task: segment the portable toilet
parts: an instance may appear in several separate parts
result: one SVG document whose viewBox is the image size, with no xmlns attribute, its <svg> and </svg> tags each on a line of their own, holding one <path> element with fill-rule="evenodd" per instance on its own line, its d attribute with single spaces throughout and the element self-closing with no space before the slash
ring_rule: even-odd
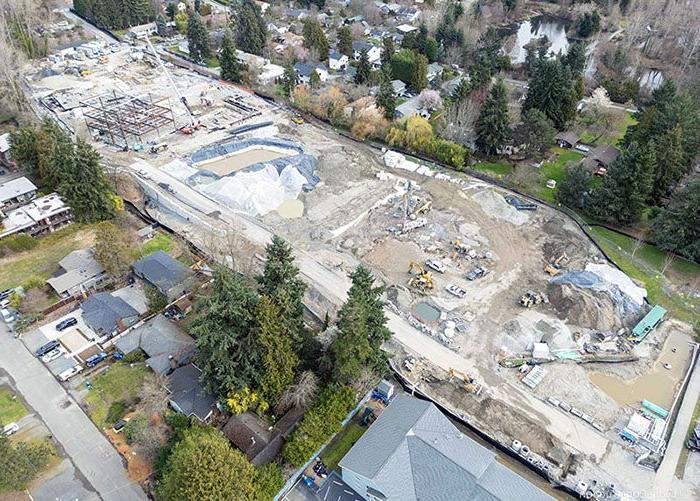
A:
<svg viewBox="0 0 700 501">
<path fill-rule="evenodd" d="M 382 380 L 375 389 L 375 393 L 377 397 L 387 402 L 391 399 L 394 393 L 394 385 L 385 380 Z"/>
</svg>

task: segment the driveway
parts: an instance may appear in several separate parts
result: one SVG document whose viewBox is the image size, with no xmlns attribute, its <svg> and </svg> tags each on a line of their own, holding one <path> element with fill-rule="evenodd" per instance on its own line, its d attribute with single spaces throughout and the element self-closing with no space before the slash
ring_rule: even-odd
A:
<svg viewBox="0 0 700 501">
<path fill-rule="evenodd" d="M 145 500 L 146 497 L 140 486 L 129 479 L 121 457 L 72 398 L 66 392 L 40 361 L 31 354 L 19 340 L 12 337 L 4 324 L 0 324 L 0 365 L 14 381 L 15 388 L 40 417 L 82 476 L 104 501 Z"/>
</svg>

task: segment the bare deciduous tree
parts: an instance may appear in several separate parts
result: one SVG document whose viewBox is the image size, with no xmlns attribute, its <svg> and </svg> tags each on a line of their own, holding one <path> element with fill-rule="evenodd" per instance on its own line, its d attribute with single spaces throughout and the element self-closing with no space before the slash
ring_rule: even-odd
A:
<svg viewBox="0 0 700 501">
<path fill-rule="evenodd" d="M 311 405 L 318 391 L 318 377 L 311 371 L 305 371 L 300 374 L 296 383 L 288 387 L 282 394 L 276 407 L 276 413 L 281 414 L 288 409 L 296 406 L 305 409 Z"/>
</svg>

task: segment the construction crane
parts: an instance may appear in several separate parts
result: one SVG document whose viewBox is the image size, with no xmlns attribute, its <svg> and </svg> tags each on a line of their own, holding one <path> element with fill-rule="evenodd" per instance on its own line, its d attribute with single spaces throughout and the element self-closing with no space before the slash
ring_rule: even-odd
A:
<svg viewBox="0 0 700 501">
<path fill-rule="evenodd" d="M 181 131 L 186 134 L 190 134 L 202 127 L 200 122 L 196 121 L 187 101 L 186 97 L 181 94 L 170 74 L 148 36 L 145 34 L 143 38 L 147 44 L 150 50 L 154 55 L 160 68 L 167 78 L 172 88 L 185 108 L 187 112 L 190 121 L 189 125 L 182 128 Z"/>
<path fill-rule="evenodd" d="M 426 271 L 424 267 L 413 261 L 410 262 L 408 272 L 414 274 L 409 280 L 408 284 L 422 292 L 433 289 L 434 287 L 432 272 Z"/>
<path fill-rule="evenodd" d="M 478 393 L 480 386 L 473 377 L 465 373 L 449 367 L 450 383 L 455 377 L 460 379 L 462 384 L 462 388 L 466 391 L 470 393 Z"/>
</svg>

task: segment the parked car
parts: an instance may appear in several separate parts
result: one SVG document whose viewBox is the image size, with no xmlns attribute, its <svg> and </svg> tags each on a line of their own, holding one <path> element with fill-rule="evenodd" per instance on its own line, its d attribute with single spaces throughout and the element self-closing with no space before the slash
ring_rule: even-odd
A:
<svg viewBox="0 0 700 501">
<path fill-rule="evenodd" d="M 485 268 L 478 266 L 480 267 L 476 267 L 466 274 L 466 278 L 471 281 L 481 278 L 486 275 L 486 269 L 483 269 Z"/>
<path fill-rule="evenodd" d="M 77 324 L 78 322 L 76 318 L 74 317 L 70 317 L 63 320 L 56 325 L 56 330 L 61 331 L 62 331 L 68 328 Z"/>
<path fill-rule="evenodd" d="M 57 340 L 53 340 L 48 342 L 39 348 L 37 349 L 35 353 L 37 357 L 41 357 L 54 350 L 60 346 L 60 344 Z"/>
<path fill-rule="evenodd" d="M 9 436 L 15 433 L 20 429 L 18 424 L 15 422 L 13 422 L 8 424 L 3 427 L 3 435 L 8 436 Z"/>
<path fill-rule="evenodd" d="M 3 308 L 0 312 L 0 316 L 1 316 L 4 323 L 9 324 L 17 319 L 16 318 L 16 317 L 12 311 L 6 308 Z"/>
<path fill-rule="evenodd" d="M 75 366 L 70 368 L 64 371 L 58 375 L 58 379 L 63 382 L 67 381 L 73 376 L 83 371 L 84 369 L 81 365 L 77 365 Z"/>
<path fill-rule="evenodd" d="M 5 299 L 7 298 L 14 293 L 14 289 L 10 288 L 8 288 L 1 291 L 0 292 L 0 299 Z"/>
<path fill-rule="evenodd" d="M 88 358 L 85 362 L 87 367 L 90 368 L 95 366 L 106 359 L 107 359 L 108 355 L 104 352 L 100 352 L 100 353 L 94 355 Z"/>
<path fill-rule="evenodd" d="M 64 352 L 61 348 L 57 348 L 47 353 L 41 357 L 41 361 L 45 363 L 48 363 L 60 357 Z"/>
<path fill-rule="evenodd" d="M 437 272 L 441 273 L 445 273 L 447 271 L 447 267 L 440 261 L 431 259 L 431 260 L 426 261 L 426 267 L 430 268 Z"/>
<path fill-rule="evenodd" d="M 586 153 L 590 152 L 590 148 L 589 148 L 586 146 L 579 144 L 578 143 L 575 147 L 576 150 Z"/>
<path fill-rule="evenodd" d="M 129 418 L 122 418 L 124 419 L 120 419 L 114 424 L 113 429 L 114 432 L 117 433 L 121 432 L 129 421 Z"/>
<path fill-rule="evenodd" d="M 445 288 L 449 293 L 459 298 L 461 298 L 465 297 L 466 293 L 466 291 L 460 287 L 454 284 L 450 284 L 445 287 Z"/>
</svg>

